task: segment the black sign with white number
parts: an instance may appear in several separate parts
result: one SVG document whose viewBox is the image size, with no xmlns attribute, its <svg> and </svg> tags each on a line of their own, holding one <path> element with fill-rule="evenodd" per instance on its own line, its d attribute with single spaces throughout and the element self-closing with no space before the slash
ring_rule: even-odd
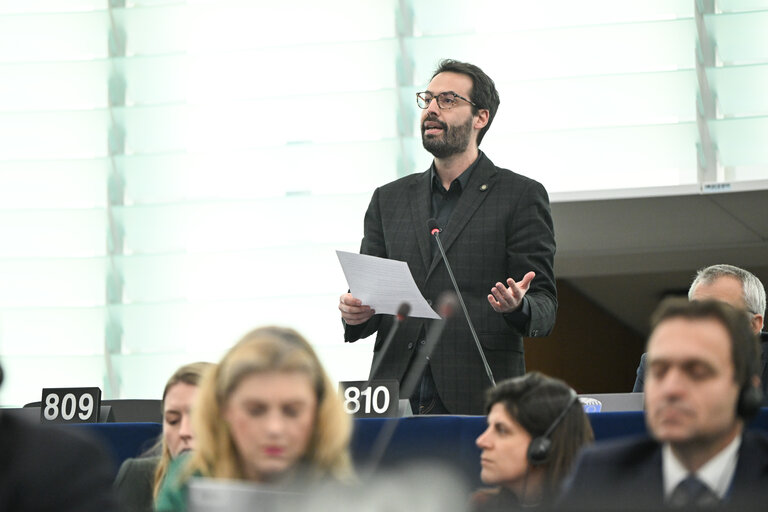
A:
<svg viewBox="0 0 768 512">
<path fill-rule="evenodd" d="M 98 423 L 101 398 L 101 391 L 97 386 L 89 388 L 46 388 L 42 390 L 41 413 L 41 423 Z"/>
<path fill-rule="evenodd" d="M 347 381 L 339 383 L 343 398 L 345 411 L 349 414 L 359 418 L 386 417 L 394 417 L 398 416 L 399 394 L 399 384 L 396 379 L 361 381 Z"/>
</svg>

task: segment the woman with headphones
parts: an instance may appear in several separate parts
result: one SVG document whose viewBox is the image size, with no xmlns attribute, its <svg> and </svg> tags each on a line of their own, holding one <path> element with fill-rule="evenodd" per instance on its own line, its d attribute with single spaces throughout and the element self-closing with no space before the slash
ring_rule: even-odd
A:
<svg viewBox="0 0 768 512">
<path fill-rule="evenodd" d="M 569 472 L 579 450 L 594 439 L 592 428 L 574 390 L 561 380 L 548 377 L 538 372 L 531 372 L 524 376 L 503 381 L 487 392 L 486 407 L 488 428 L 475 440 L 481 451 L 482 482 L 497 488 L 479 490 L 473 497 L 473 507 L 479 511 L 511 510 L 539 506 L 550 506 L 555 501 L 561 482 Z"/>
</svg>

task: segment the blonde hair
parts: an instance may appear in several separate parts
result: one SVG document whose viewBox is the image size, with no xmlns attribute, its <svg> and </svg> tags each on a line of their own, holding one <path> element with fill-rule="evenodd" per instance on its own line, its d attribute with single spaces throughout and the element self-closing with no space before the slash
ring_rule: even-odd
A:
<svg viewBox="0 0 768 512">
<path fill-rule="evenodd" d="M 164 389 L 162 397 L 162 411 L 164 412 L 165 399 L 170 389 L 177 384 L 182 383 L 190 385 L 197 386 L 206 370 L 214 365 L 208 362 L 198 362 L 185 365 L 177 369 L 167 382 Z M 153 490 L 153 496 L 156 498 L 169 466 L 172 456 L 164 435 L 162 435 L 160 444 L 161 446 L 161 454 L 159 463 L 155 471 Z"/>
<path fill-rule="evenodd" d="M 214 478 L 247 479 L 227 424 L 223 419 L 222 409 L 233 392 L 246 376 L 268 372 L 301 372 L 309 376 L 316 392 L 317 408 L 314 429 L 303 462 L 307 464 L 308 475 L 314 478 L 332 477 L 338 480 L 348 480 L 352 475 L 349 447 L 352 424 L 335 389 L 310 345 L 299 333 L 292 329 L 272 326 L 255 329 L 247 334 L 227 352 L 216 368 L 207 374 L 200 385 L 197 406 L 191 415 L 196 438 L 196 446 L 182 475 L 183 481 L 195 473 Z"/>
</svg>

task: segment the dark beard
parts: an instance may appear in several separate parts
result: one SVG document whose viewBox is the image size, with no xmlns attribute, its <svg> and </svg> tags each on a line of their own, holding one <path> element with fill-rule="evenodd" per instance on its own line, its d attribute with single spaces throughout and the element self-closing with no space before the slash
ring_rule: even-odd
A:
<svg viewBox="0 0 768 512">
<path fill-rule="evenodd" d="M 467 148 L 470 141 L 473 118 L 471 116 L 465 124 L 450 127 L 446 124 L 433 118 L 428 120 L 438 122 L 443 126 L 443 137 L 426 137 L 424 125 L 422 122 L 421 130 L 423 147 L 436 158 L 446 158 L 464 152 Z"/>
</svg>

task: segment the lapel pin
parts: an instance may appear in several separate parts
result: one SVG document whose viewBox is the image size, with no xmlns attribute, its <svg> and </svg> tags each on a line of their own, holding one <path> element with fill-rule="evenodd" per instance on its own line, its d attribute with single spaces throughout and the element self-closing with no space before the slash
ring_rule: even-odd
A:
<svg viewBox="0 0 768 512">
<path fill-rule="evenodd" d="M 488 186 L 487 184 L 482 184 L 479 189 L 481 191 L 483 191 L 487 190 Z"/>
</svg>

